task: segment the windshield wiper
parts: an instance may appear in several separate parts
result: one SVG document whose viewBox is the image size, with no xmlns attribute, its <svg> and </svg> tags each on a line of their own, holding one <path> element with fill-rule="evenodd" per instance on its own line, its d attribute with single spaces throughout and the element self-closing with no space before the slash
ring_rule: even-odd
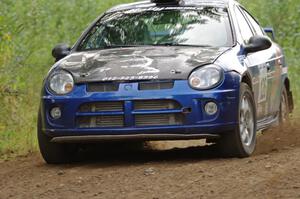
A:
<svg viewBox="0 0 300 199">
<path fill-rule="evenodd" d="M 172 42 L 165 42 L 163 43 L 153 44 L 153 46 L 180 46 L 195 47 L 212 47 L 214 46 L 206 45 L 199 45 L 185 44 L 180 44 Z"/>
<path fill-rule="evenodd" d="M 171 42 L 167 42 L 163 43 L 153 44 L 155 46 L 180 46 L 195 47 L 213 47 L 209 45 L 197 45 L 183 44 Z"/>
<path fill-rule="evenodd" d="M 104 47 L 105 49 L 114 48 L 120 48 L 133 47 L 137 47 L 140 45 L 108 45 Z"/>
</svg>

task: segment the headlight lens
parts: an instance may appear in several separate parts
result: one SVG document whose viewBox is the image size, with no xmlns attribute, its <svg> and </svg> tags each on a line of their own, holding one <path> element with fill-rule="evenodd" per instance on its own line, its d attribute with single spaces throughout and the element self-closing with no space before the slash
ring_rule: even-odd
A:
<svg viewBox="0 0 300 199">
<path fill-rule="evenodd" d="M 201 90 L 210 89 L 214 87 L 218 84 L 219 84 L 223 77 L 223 73 L 221 68 L 219 66 L 213 65 L 207 65 L 196 70 L 190 75 L 189 79 L 189 83 L 192 88 Z"/>
<path fill-rule="evenodd" d="M 60 71 L 51 75 L 49 79 L 49 87 L 51 91 L 53 91 L 54 94 L 62 95 L 70 93 L 73 89 L 74 85 L 74 81 L 72 75 L 69 73 L 65 71 Z"/>
</svg>

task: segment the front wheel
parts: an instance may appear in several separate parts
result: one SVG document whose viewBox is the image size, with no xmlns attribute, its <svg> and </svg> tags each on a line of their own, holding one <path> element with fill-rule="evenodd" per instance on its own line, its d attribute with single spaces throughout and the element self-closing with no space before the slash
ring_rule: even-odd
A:
<svg viewBox="0 0 300 199">
<path fill-rule="evenodd" d="M 220 151 L 223 155 L 233 157 L 248 157 L 254 152 L 256 144 L 256 112 L 254 100 L 252 91 L 247 84 L 241 82 L 240 92 L 239 105 L 238 120 L 238 124 L 233 132 L 224 133 L 221 137 L 217 144 L 221 151 Z"/>
<path fill-rule="evenodd" d="M 76 154 L 78 150 L 76 146 L 75 145 L 67 144 L 60 144 L 51 142 L 51 138 L 45 134 L 45 133 L 42 129 L 42 122 L 40 112 L 39 110 L 37 129 L 37 133 L 39 148 L 42 156 L 45 161 L 49 164 L 56 164 L 69 163 L 73 161 Z"/>
</svg>

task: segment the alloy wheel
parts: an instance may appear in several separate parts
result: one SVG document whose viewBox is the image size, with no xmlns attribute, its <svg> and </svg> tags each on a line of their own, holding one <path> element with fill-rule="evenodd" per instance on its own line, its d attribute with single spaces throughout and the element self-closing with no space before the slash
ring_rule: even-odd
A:
<svg viewBox="0 0 300 199">
<path fill-rule="evenodd" d="M 244 95 L 241 102 L 240 115 L 240 123 L 239 127 L 241 140 L 244 146 L 250 146 L 253 140 L 254 132 L 254 114 L 252 105 L 250 99 L 248 95 Z"/>
</svg>

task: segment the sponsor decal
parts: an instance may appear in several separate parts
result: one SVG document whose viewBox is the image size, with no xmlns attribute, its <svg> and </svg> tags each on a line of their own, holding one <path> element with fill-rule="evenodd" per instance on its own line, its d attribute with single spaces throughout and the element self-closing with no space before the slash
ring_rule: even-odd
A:
<svg viewBox="0 0 300 199">
<path fill-rule="evenodd" d="M 267 74 L 267 68 L 265 64 L 263 64 L 258 66 L 259 70 L 259 85 L 258 102 L 260 103 L 266 101 L 267 97 L 267 88 L 268 84 L 267 79 L 268 81 Z"/>
<path fill-rule="evenodd" d="M 127 76 L 111 77 L 106 77 L 101 80 L 104 81 L 116 81 L 131 80 L 145 80 L 158 79 L 158 75 L 147 75 L 149 76 L 145 75 L 147 76 Z"/>
</svg>

